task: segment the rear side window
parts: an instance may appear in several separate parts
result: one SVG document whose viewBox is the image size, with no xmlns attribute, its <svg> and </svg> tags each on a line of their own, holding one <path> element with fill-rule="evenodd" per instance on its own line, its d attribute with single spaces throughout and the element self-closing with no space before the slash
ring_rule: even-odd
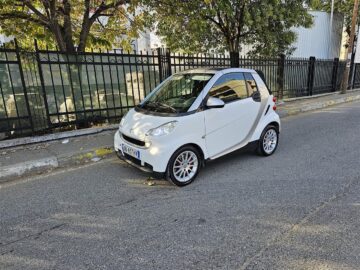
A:
<svg viewBox="0 0 360 270">
<path fill-rule="evenodd" d="M 244 73 L 244 76 L 245 78 L 248 91 L 249 98 L 253 93 L 257 91 L 258 91 L 257 85 L 255 80 L 251 74 L 252 73 Z"/>
<path fill-rule="evenodd" d="M 248 96 L 247 88 L 245 78 L 243 73 L 230 73 L 222 76 L 218 80 L 210 90 L 209 93 L 210 96 L 220 98 L 226 103 L 241 99 L 247 98 Z"/>
</svg>

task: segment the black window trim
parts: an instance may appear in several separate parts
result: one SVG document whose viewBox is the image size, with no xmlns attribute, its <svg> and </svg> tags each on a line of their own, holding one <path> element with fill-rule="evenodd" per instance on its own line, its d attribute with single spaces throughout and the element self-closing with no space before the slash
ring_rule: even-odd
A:
<svg viewBox="0 0 360 270">
<path fill-rule="evenodd" d="M 254 91 L 253 92 L 250 96 L 249 91 L 250 93 L 248 85 L 246 83 L 246 86 L 248 94 L 248 98 L 252 98 L 252 96 L 255 92 L 259 92 L 259 88 L 256 80 L 252 74 L 252 72 L 242 72 L 245 74 L 245 73 L 250 75 L 254 81 L 256 85 L 256 89 L 258 90 Z M 244 76 L 245 79 L 245 75 Z M 261 95 L 261 92 L 260 93 Z"/>
<path fill-rule="evenodd" d="M 254 77 L 253 77 L 251 72 L 231 72 L 223 74 L 217 79 L 218 81 L 222 76 L 230 74 L 239 74 L 239 73 L 243 74 L 245 80 L 245 76 L 244 74 L 246 73 L 250 74 L 255 82 L 255 83 L 257 87 L 257 91 L 259 91 L 259 89 L 256 81 Z M 244 98 L 240 99 L 240 98 L 226 102 L 224 101 L 225 104 L 227 104 L 239 101 L 244 100 L 248 98 L 252 98 L 253 97 L 249 96 L 249 92 L 247 84 L 245 82 L 247 94 L 247 98 Z M 210 96 L 209 94 L 212 88 L 215 84 L 217 81 L 213 84 L 213 85 L 209 90 L 206 96 L 203 101 L 204 101 L 204 106 L 206 106 L 206 102 L 207 100 Z"/>
<path fill-rule="evenodd" d="M 267 89 L 270 95 L 274 94 L 272 92 L 272 91 L 268 85 L 266 80 L 264 72 L 260 70 L 255 70 L 255 71 L 260 78 L 263 82 Z"/>
</svg>

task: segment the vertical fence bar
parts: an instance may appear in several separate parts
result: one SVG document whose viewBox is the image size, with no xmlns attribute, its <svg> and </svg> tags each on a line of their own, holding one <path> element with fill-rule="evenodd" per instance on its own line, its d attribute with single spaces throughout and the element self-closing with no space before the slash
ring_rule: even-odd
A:
<svg viewBox="0 0 360 270">
<path fill-rule="evenodd" d="M 112 60 L 111 62 L 109 50 L 107 50 L 108 62 L 109 73 L 111 86 L 111 91 L 113 103 L 112 109 L 114 110 L 114 117 L 115 119 L 117 115 L 116 111 L 115 107 L 116 109 L 116 104 L 114 92 L 113 80 L 112 71 L 112 64 L 111 66 Z"/>
<path fill-rule="evenodd" d="M 333 64 L 332 75 L 332 90 L 334 93 L 337 89 L 337 77 L 339 62 L 339 58 L 334 58 Z"/>
<path fill-rule="evenodd" d="M 10 65 L 10 61 L 8 58 L 8 54 L 9 53 L 5 52 L 5 58 L 7 63 L 6 64 L 8 72 L 9 77 L 9 81 L 11 86 L 12 93 L 14 98 L 14 102 L 16 113 L 16 119 L 19 125 L 21 131 L 22 133 L 22 129 L 21 127 L 22 125 L 20 116 L 19 112 L 18 103 L 16 98 L 17 96 L 15 91 L 13 77 L 11 71 Z M 14 130 L 15 129 L 17 128 L 13 126 Z M 10 112 L 11 114 L 11 111 Z"/>
<path fill-rule="evenodd" d="M 166 52 L 167 69 L 167 77 L 170 77 L 172 74 L 171 59 L 171 54 L 169 49 L 167 49 Z"/>
<path fill-rule="evenodd" d="M 123 74 L 124 81 L 125 87 L 125 94 L 127 107 L 129 108 L 129 97 L 128 99 L 129 90 L 127 85 L 126 76 L 126 70 L 125 68 L 124 55 L 122 50 L 121 54 L 121 58 Z"/>
<path fill-rule="evenodd" d="M 161 55 L 162 53 L 161 48 L 157 48 L 158 65 L 159 69 L 159 76 L 160 84 L 163 80 L 163 70 L 162 55 Z"/>
<path fill-rule="evenodd" d="M 75 63 L 78 75 L 79 85 L 80 92 L 81 96 L 82 106 L 83 111 L 84 119 L 87 119 L 86 110 L 86 108 L 85 103 L 83 90 L 82 85 L 82 59 L 79 60 L 79 55 L 77 52 L 75 55 Z M 74 104 L 76 102 L 75 98 L 74 100 Z M 80 68 L 81 66 L 81 70 Z"/>
<path fill-rule="evenodd" d="M 65 91 L 64 81 L 62 72 L 62 68 L 60 62 L 60 55 L 58 51 L 57 52 L 57 58 L 59 70 L 59 73 L 62 87 L 62 91 L 64 102 L 65 111 L 66 115 L 67 122 L 69 122 L 70 121 L 68 108 L 67 99 Z M 62 120 L 66 117 L 60 119 L 62 119 Z"/>
<path fill-rule="evenodd" d="M 57 118 L 58 118 L 58 122 L 60 122 L 59 111 L 57 99 L 55 86 L 54 81 L 52 67 L 51 61 L 50 63 L 49 61 L 50 78 L 51 77 L 52 86 L 53 90 L 54 98 L 55 105 Z M 50 54 L 48 50 L 47 49 L 47 54 L 48 60 L 50 61 Z"/>
<path fill-rule="evenodd" d="M 308 76 L 307 87 L 308 91 L 308 95 L 311 96 L 313 95 L 314 77 L 315 69 L 315 64 L 316 58 L 314 57 L 310 57 L 309 59 Z"/>
<path fill-rule="evenodd" d="M 277 87 L 278 99 L 283 99 L 284 93 L 284 84 L 285 66 L 285 55 L 283 54 L 281 54 L 279 59 L 278 60 L 277 65 L 278 63 L 277 74 Z"/>
<path fill-rule="evenodd" d="M 118 61 L 118 56 L 115 50 L 115 61 L 116 65 L 115 63 L 116 74 L 118 86 L 118 91 L 117 91 L 119 96 L 120 108 L 120 113 L 122 117 L 123 115 L 123 108 L 121 92 L 121 85 L 119 76 Z"/>
<path fill-rule="evenodd" d="M 5 115 L 6 117 L 6 124 L 8 128 L 8 131 L 11 131 L 10 121 L 9 120 L 9 116 L 6 105 L 5 98 L 3 91 L 2 85 L 0 81 L 0 91 L 3 103 Z"/>
<path fill-rule="evenodd" d="M 87 82 L 88 86 L 90 102 L 91 114 L 92 119 L 94 119 L 94 112 L 93 99 L 91 91 L 91 85 L 89 75 L 88 67 L 88 63 L 87 54 L 84 54 L 84 61 L 86 73 Z"/>
<path fill-rule="evenodd" d="M 27 93 L 27 89 L 24 77 L 23 70 L 20 53 L 19 47 L 16 39 L 14 39 L 16 54 L 18 62 L 20 77 L 23 88 L 24 95 L 26 106 L 28 113 L 29 120 L 32 132 L 34 132 L 34 128 L 32 116 L 30 108 L 29 101 Z"/>
<path fill-rule="evenodd" d="M 100 98 L 99 91 L 99 87 L 97 75 L 96 63 L 95 54 L 93 50 L 91 50 L 92 58 L 94 73 L 95 84 L 96 88 L 96 92 L 98 104 L 100 116 L 100 119 L 102 116 L 102 108 Z"/>
<path fill-rule="evenodd" d="M 36 59 L 38 67 L 39 72 L 39 76 L 42 92 L 45 107 L 47 122 L 49 128 L 52 124 L 50 118 L 49 110 L 46 92 L 43 74 L 40 57 L 37 41 L 37 40 L 34 41 L 35 49 Z"/>
<path fill-rule="evenodd" d="M 103 59 L 102 61 L 103 54 L 101 54 L 101 50 L 99 50 L 100 53 L 99 58 L 100 56 L 100 61 L 102 74 L 103 84 L 105 97 L 106 109 L 107 119 L 109 122 L 110 117 L 108 103 L 107 91 L 106 87 L 105 76 L 104 70 Z"/>
<path fill-rule="evenodd" d="M 141 99 L 140 85 L 139 80 L 139 65 L 137 57 L 137 52 L 134 52 L 134 57 L 136 72 L 137 89 L 138 95 L 139 100 L 138 100 L 140 103 Z"/>
</svg>

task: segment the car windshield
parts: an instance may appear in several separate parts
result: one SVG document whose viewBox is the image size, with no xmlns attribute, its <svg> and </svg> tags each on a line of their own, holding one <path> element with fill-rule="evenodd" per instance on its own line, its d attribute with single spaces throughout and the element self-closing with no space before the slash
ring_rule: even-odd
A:
<svg viewBox="0 0 360 270">
<path fill-rule="evenodd" d="M 214 74 L 178 74 L 173 76 L 162 85 L 156 92 L 152 93 L 150 97 L 140 105 L 140 107 L 149 111 L 167 113 L 182 113 L 187 112 L 190 107 L 206 85 L 213 75 Z"/>
</svg>

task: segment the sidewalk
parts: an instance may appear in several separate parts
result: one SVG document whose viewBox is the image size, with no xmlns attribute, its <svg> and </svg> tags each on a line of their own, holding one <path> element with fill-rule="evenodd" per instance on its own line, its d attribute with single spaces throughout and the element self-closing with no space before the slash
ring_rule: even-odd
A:
<svg viewBox="0 0 360 270">
<path fill-rule="evenodd" d="M 0 183 L 18 178 L 22 176 L 47 172 L 57 168 L 61 168 L 84 164 L 90 162 L 96 162 L 102 159 L 110 158 L 114 157 L 113 151 L 113 136 L 117 128 L 117 125 L 106 128 L 97 128 L 60 133 L 30 138 L 26 138 L 3 141 L 0 141 Z M 278 112 L 281 118 L 334 105 L 357 100 L 360 100 L 360 91 L 352 91 L 345 95 L 341 95 L 337 93 L 309 98 L 303 98 L 295 100 L 286 100 L 278 104 Z"/>
</svg>

